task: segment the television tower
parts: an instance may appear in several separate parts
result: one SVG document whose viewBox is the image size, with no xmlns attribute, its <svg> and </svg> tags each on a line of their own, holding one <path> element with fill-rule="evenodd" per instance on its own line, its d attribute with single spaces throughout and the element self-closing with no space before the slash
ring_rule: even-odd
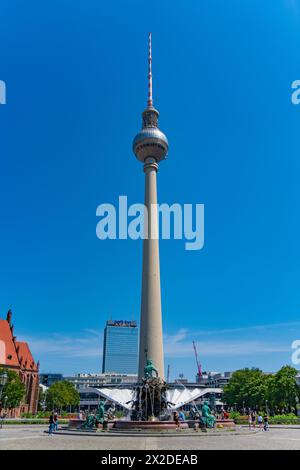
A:
<svg viewBox="0 0 300 470">
<path fill-rule="evenodd" d="M 151 33 L 149 33 L 148 68 L 148 97 L 147 106 L 142 115 L 142 128 L 133 141 L 133 151 L 138 160 L 142 162 L 145 175 L 145 204 L 147 211 L 144 216 L 145 236 L 143 242 L 142 296 L 141 303 L 140 334 L 139 361 L 139 381 L 144 375 L 144 368 L 147 360 L 151 359 L 158 372 L 158 377 L 164 380 L 164 368 L 161 299 L 158 229 L 157 194 L 157 182 L 156 178 L 159 162 L 165 159 L 168 151 L 168 138 L 158 129 L 158 122 L 159 112 L 153 107 L 152 82 L 152 62 Z"/>
</svg>

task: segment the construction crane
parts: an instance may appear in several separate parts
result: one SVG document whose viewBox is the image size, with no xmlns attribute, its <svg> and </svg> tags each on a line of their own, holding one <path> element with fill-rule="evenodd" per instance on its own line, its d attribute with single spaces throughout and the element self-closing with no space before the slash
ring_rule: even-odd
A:
<svg viewBox="0 0 300 470">
<path fill-rule="evenodd" d="M 197 350 L 195 342 L 193 340 L 193 345 L 194 351 L 197 367 L 197 376 L 199 380 L 202 378 L 202 370 L 201 363 L 199 362 Z"/>
</svg>

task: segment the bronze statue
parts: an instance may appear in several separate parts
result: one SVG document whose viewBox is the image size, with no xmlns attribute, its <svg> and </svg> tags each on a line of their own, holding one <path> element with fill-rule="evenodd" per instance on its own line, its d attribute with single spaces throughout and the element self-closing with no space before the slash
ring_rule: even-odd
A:
<svg viewBox="0 0 300 470">
<path fill-rule="evenodd" d="M 144 421 L 158 419 L 167 420 L 169 416 L 168 409 L 169 403 L 167 399 L 167 384 L 158 377 L 158 372 L 151 359 L 147 359 L 145 368 L 144 369 L 144 376 L 141 382 L 134 387 L 133 403 L 131 415 L 131 420 Z"/>
<path fill-rule="evenodd" d="M 145 379 L 152 378 L 153 376 L 153 372 L 155 373 L 155 377 L 158 377 L 158 371 L 155 367 L 152 360 L 150 359 L 148 359 L 146 365 L 144 369 L 144 375 Z"/>
<path fill-rule="evenodd" d="M 211 414 L 211 410 L 209 404 L 206 402 L 205 402 L 202 407 L 202 416 L 201 420 L 204 425 L 209 428 L 213 428 L 215 425 L 216 420 L 215 416 Z"/>
<path fill-rule="evenodd" d="M 93 429 L 95 425 L 95 417 L 93 413 L 92 413 L 87 416 L 85 421 L 80 427 L 80 428 L 85 429 Z"/>
<path fill-rule="evenodd" d="M 85 429 L 92 429 L 98 425 L 99 424 L 103 424 L 105 420 L 105 413 L 104 402 L 100 400 L 98 407 L 96 415 L 92 413 L 87 416 L 85 421 L 80 428 Z"/>
<path fill-rule="evenodd" d="M 96 424 L 98 423 L 103 424 L 103 423 L 105 419 L 105 411 L 104 402 L 102 401 L 100 401 L 98 406 L 97 413 L 95 418 L 96 420 Z"/>
</svg>

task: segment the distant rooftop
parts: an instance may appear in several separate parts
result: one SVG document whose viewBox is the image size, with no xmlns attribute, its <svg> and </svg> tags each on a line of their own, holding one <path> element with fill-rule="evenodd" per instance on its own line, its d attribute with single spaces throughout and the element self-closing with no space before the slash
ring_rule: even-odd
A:
<svg viewBox="0 0 300 470">
<path fill-rule="evenodd" d="M 136 321 L 118 320 L 109 320 L 107 321 L 106 322 L 106 326 L 110 326 L 127 327 L 137 327 L 137 323 Z"/>
<path fill-rule="evenodd" d="M 78 377 L 82 378 L 89 377 L 98 377 L 103 378 L 108 377 L 137 377 L 137 374 L 129 374 L 113 372 L 109 372 L 111 373 L 80 373 L 74 374 L 73 378 L 74 377 Z"/>
</svg>

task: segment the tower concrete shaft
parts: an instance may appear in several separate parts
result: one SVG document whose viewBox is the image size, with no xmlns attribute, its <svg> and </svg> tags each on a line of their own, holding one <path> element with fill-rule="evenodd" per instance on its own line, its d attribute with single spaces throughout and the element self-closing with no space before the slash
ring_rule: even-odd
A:
<svg viewBox="0 0 300 470">
<path fill-rule="evenodd" d="M 158 376 L 164 380 L 164 368 L 163 345 L 161 298 L 160 275 L 158 228 L 157 191 L 157 180 L 156 176 L 158 168 L 154 158 L 147 158 L 144 165 L 145 179 L 145 206 L 147 209 L 145 216 L 145 237 L 143 243 L 143 260 L 142 283 L 141 315 L 140 328 L 139 367 L 139 379 L 142 379 L 147 359 L 151 359 L 158 372 Z"/>
<path fill-rule="evenodd" d="M 151 360 L 158 373 L 160 379 L 164 380 L 163 338 L 162 329 L 161 299 L 158 230 L 157 185 L 156 178 L 159 162 L 165 160 L 168 152 L 168 139 L 158 126 L 159 111 L 153 107 L 152 84 L 152 66 L 151 33 L 149 33 L 148 72 L 148 97 L 147 106 L 142 115 L 142 128 L 133 141 L 133 151 L 138 160 L 144 164 L 145 180 L 145 205 L 147 210 L 144 216 L 145 234 L 143 245 L 142 299 L 141 304 L 140 337 L 139 360 L 139 381 L 144 377 L 144 371 L 147 360 Z"/>
</svg>

